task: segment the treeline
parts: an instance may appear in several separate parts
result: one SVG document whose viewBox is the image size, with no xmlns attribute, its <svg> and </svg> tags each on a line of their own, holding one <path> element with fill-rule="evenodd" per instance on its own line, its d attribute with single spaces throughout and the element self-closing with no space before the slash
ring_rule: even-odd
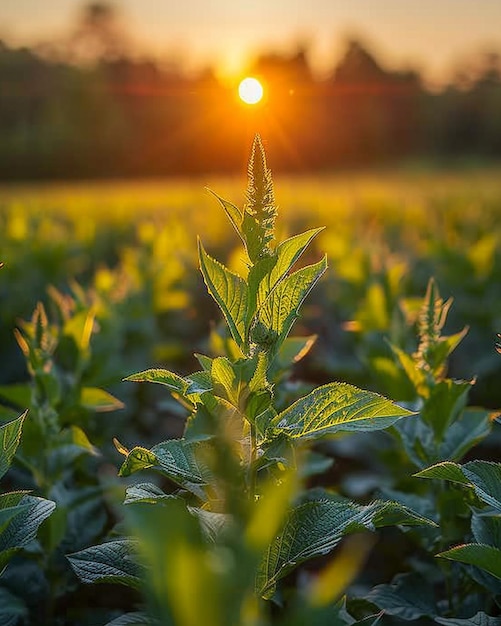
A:
<svg viewBox="0 0 501 626">
<path fill-rule="evenodd" d="M 269 155 L 275 171 L 326 171 L 335 167 L 376 165 L 403 159 L 495 159 L 501 157 L 501 58 L 493 54 L 473 71 L 457 78 L 439 92 L 429 91 L 417 71 L 397 72 L 386 70 L 362 44 L 352 40 L 330 76 L 321 80 L 314 76 L 303 48 L 288 56 L 268 52 L 257 59 L 250 71 L 264 82 L 267 94 L 263 103 L 252 108 L 238 101 L 235 91 L 220 83 L 209 69 L 195 76 L 149 61 L 139 61 L 121 52 L 111 55 L 103 53 L 92 63 L 78 64 L 72 59 L 55 58 L 27 49 L 14 49 L 0 42 L 0 176 L 3 180 L 45 178 L 178 175 L 242 170 L 253 133 L 260 132 L 267 142 Z"/>
</svg>

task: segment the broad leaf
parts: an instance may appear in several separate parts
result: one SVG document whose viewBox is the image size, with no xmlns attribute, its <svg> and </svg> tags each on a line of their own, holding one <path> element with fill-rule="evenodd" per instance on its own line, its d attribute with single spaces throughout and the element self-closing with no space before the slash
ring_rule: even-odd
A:
<svg viewBox="0 0 501 626">
<path fill-rule="evenodd" d="M 24 508 L 6 525 L 0 534 L 0 572 L 2 571 L 12 556 L 21 548 L 26 546 L 35 539 L 39 527 L 44 520 L 48 518 L 55 508 L 55 503 L 51 501 L 25 494 L 18 504 Z"/>
<path fill-rule="evenodd" d="M 431 478 L 454 481 L 473 488 L 476 494 L 482 501 L 501 512 L 501 464 L 487 461 L 473 461 L 462 465 L 449 462 L 444 462 L 433 466 L 416 474 L 416 476 L 424 478 Z"/>
<path fill-rule="evenodd" d="M 124 404 L 108 392 L 102 389 L 94 387 L 84 387 L 81 391 L 81 402 L 84 407 L 97 412 L 106 412 L 124 408 Z"/>
<path fill-rule="evenodd" d="M 134 612 L 125 614 L 107 623 L 106 626 L 158 626 L 158 622 L 149 617 L 146 613 L 138 612 Z"/>
<path fill-rule="evenodd" d="M 267 599 L 273 595 L 277 581 L 301 563 L 312 558 L 329 553 L 346 534 L 363 530 L 373 530 L 377 527 L 396 524 L 417 525 L 433 523 L 410 510 L 396 503 L 376 501 L 366 506 L 360 506 L 346 499 L 327 496 L 321 499 L 310 500 L 291 510 L 281 531 L 271 544 L 264 558 L 257 576 L 257 587 L 260 594 Z"/>
<path fill-rule="evenodd" d="M 438 554 L 437 556 L 451 560 L 469 564 L 481 568 L 497 578 L 501 579 L 501 550 L 492 546 L 483 544 L 464 544 Z"/>
<path fill-rule="evenodd" d="M 174 391 L 184 395 L 189 385 L 187 381 L 178 375 L 165 369 L 153 368 L 129 376 L 124 379 L 125 381 L 138 382 L 151 382 L 161 384 L 167 386 L 172 391 Z"/>
<path fill-rule="evenodd" d="M 480 612 L 475 615 L 466 619 L 462 618 L 448 618 L 436 617 L 434 621 L 445 626 L 501 626 L 501 617 L 492 617 L 483 612 Z"/>
<path fill-rule="evenodd" d="M 199 240 L 199 258 L 201 271 L 209 292 L 219 306 L 225 317 L 232 335 L 241 349 L 245 342 L 245 322 L 247 314 L 248 300 L 248 290 L 245 281 L 240 277 L 229 270 L 206 253 L 201 242 Z"/>
<path fill-rule="evenodd" d="M 162 500 L 171 498 L 175 496 L 165 494 L 159 487 L 151 483 L 137 483 L 139 484 L 132 485 L 126 488 L 126 496 L 124 500 L 124 504 L 132 504 L 138 502 L 146 502 L 151 504 L 155 504 Z"/>
<path fill-rule="evenodd" d="M 257 312 L 255 326 L 266 329 L 263 337 L 258 336 L 255 330 L 252 340 L 257 343 L 273 345 L 272 355 L 277 350 L 286 338 L 294 322 L 297 318 L 300 306 L 313 287 L 327 268 L 327 261 L 325 257 L 317 263 L 303 268 L 290 275 L 277 285 Z"/>
<path fill-rule="evenodd" d="M 136 560 L 136 547 L 134 543 L 128 540 L 115 540 L 96 546 L 90 547 L 67 556 L 73 569 L 83 583 L 119 583 L 136 589 L 140 589 L 143 574 L 143 570 Z"/>
<path fill-rule="evenodd" d="M 201 497 L 202 493 L 201 487 L 210 483 L 212 477 L 211 473 L 203 462 L 203 458 L 208 452 L 209 444 L 203 441 L 186 441 L 182 439 L 166 441 L 155 446 L 150 450 L 139 447 L 132 449 L 128 454 L 126 459 L 119 472 L 120 476 L 127 476 L 142 469 L 155 469 L 177 484 L 191 491 Z"/>
<path fill-rule="evenodd" d="M 378 585 L 372 589 L 366 597 L 367 600 L 384 610 L 386 614 L 398 617 L 403 620 L 410 621 L 417 620 L 422 617 L 433 617 L 437 614 L 437 609 L 434 602 L 433 588 L 424 580 L 420 577 L 414 574 L 404 574 L 396 577 L 391 584 L 386 584 Z"/>
<path fill-rule="evenodd" d="M 471 383 L 462 381 L 455 381 L 448 378 L 437 383 L 431 388 L 429 397 L 426 400 L 420 412 L 422 418 L 433 430 L 437 441 L 441 441 L 450 424 L 455 421 L 461 411 L 465 406 L 468 393 L 471 388 Z"/>
<path fill-rule="evenodd" d="M 482 510 L 474 509 L 472 514 L 471 525 L 472 531 L 476 542 L 480 544 L 486 544 L 501 548 L 501 514 L 496 514 L 491 510 Z"/>
<path fill-rule="evenodd" d="M 0 478 L 6 473 L 9 468 L 16 451 L 19 444 L 24 420 L 26 417 L 27 411 L 16 419 L 7 423 L 0 425 Z"/>
<path fill-rule="evenodd" d="M 295 263 L 300 257 L 313 239 L 324 228 L 316 228 L 292 237 L 278 245 L 276 250 L 273 256 L 259 260 L 251 269 L 249 273 L 249 287 L 253 304 L 252 310 L 254 311 L 256 306 L 259 308 L 279 282 L 285 278 Z"/>
<path fill-rule="evenodd" d="M 292 438 L 313 439 L 343 431 L 371 431 L 387 428 L 403 417 L 409 416 L 413 413 L 397 405 L 380 395 L 372 392 L 366 391 L 344 383 L 332 383 L 319 387 L 306 396 L 301 398 L 277 416 L 270 426 L 283 430 Z"/>
<path fill-rule="evenodd" d="M 491 416 L 488 410 L 469 407 L 462 412 L 461 416 L 457 419 L 448 427 L 440 444 L 437 459 L 447 459 L 452 461 L 459 460 L 472 448 L 486 437 L 491 430 L 492 426 Z"/>
</svg>

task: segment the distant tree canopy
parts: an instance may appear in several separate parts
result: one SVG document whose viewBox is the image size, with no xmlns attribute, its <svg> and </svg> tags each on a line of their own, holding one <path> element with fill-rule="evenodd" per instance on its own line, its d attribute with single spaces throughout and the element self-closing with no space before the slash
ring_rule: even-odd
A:
<svg viewBox="0 0 501 626">
<path fill-rule="evenodd" d="M 258 57 L 250 71 L 265 84 L 265 102 L 252 108 L 239 103 L 233 90 L 218 82 L 210 69 L 193 77 L 151 61 L 138 61 L 129 54 L 128 37 L 108 4 L 95 2 L 87 6 L 70 38 L 41 55 L 30 49 L 13 49 L 0 41 L 0 179 L 18 179 L 199 174 L 207 172 L 229 172 L 243 167 L 252 135 L 259 131 L 269 143 L 269 154 L 275 170 L 309 172 L 347 166 L 376 165 L 403 159 L 500 158 L 501 154 L 501 57 L 493 53 L 471 67 L 460 70 L 452 84 L 438 93 L 427 90 L 419 74 L 412 71 L 398 72 L 386 70 L 360 41 L 348 41 L 345 53 L 328 78 L 317 79 L 309 66 L 307 50 L 301 46 L 290 55 L 267 52 Z"/>
</svg>

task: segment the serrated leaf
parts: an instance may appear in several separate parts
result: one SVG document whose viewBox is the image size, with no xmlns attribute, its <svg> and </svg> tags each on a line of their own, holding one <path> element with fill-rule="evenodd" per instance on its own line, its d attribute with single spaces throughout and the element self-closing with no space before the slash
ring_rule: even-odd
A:
<svg viewBox="0 0 501 626">
<path fill-rule="evenodd" d="M 143 570 L 136 560 L 136 553 L 135 544 L 128 540 L 115 540 L 97 546 L 93 546 L 67 556 L 74 571 L 81 581 L 85 583 L 119 583 L 140 590 Z"/>
<path fill-rule="evenodd" d="M 154 368 L 133 374 L 125 378 L 124 381 L 139 382 L 149 382 L 161 384 L 167 386 L 171 391 L 175 391 L 183 395 L 184 395 L 190 384 L 185 379 L 174 373 L 164 369 L 157 368 Z"/>
<path fill-rule="evenodd" d="M 378 585 L 372 589 L 366 597 L 367 600 L 383 610 L 386 614 L 394 616 L 407 621 L 417 620 L 422 617 L 435 617 L 437 610 L 433 598 L 434 597 L 433 590 L 422 578 L 414 574 L 404 574 L 396 577 L 391 584 L 386 584 Z"/>
<path fill-rule="evenodd" d="M 473 461 L 462 465 L 449 462 L 444 462 L 433 466 L 416 474 L 416 476 L 424 478 L 433 478 L 457 482 L 469 487 L 473 488 L 476 494 L 482 501 L 501 512 L 501 464 L 487 461 Z"/>
<path fill-rule="evenodd" d="M 464 544 L 438 554 L 437 556 L 451 560 L 469 564 L 481 568 L 497 578 L 501 579 L 501 550 L 492 546 L 483 544 Z"/>
<path fill-rule="evenodd" d="M 416 477 L 433 479 L 446 480 L 469 486 L 468 481 L 463 474 L 460 465 L 449 461 L 444 461 L 423 470 L 415 474 Z"/>
<path fill-rule="evenodd" d="M 244 347 L 245 339 L 245 322 L 247 314 L 248 300 L 248 289 L 244 280 L 207 254 L 199 240 L 199 253 L 200 269 L 209 292 L 219 306 L 228 324 L 231 334 L 240 348 Z"/>
<path fill-rule="evenodd" d="M 20 441 L 23 423 L 27 413 L 27 411 L 16 419 L 1 425 L 0 426 L 0 478 L 3 477 L 9 468 Z"/>
<path fill-rule="evenodd" d="M 195 353 L 194 357 L 195 356 L 199 362 L 201 366 L 205 372 L 210 372 L 212 365 L 212 358 L 205 355 L 199 353 Z"/>
<path fill-rule="evenodd" d="M 316 235 L 324 229 L 322 228 L 316 228 L 292 237 L 279 244 L 275 252 L 272 256 L 261 259 L 250 269 L 248 281 L 251 295 L 251 299 L 254 304 L 252 309 L 259 308 L 279 282 L 284 279 Z"/>
<path fill-rule="evenodd" d="M 213 478 L 212 474 L 202 459 L 213 449 L 210 443 L 203 441 L 188 442 L 183 440 L 171 440 L 152 447 L 152 452 L 156 455 L 158 469 L 165 475 L 178 484 L 189 489 L 196 485 L 205 485 L 209 484 Z"/>
<path fill-rule="evenodd" d="M 402 417 L 413 415 L 410 411 L 373 392 L 366 391 L 345 383 L 331 383 L 319 387 L 306 396 L 298 400 L 288 408 L 275 417 L 272 423 L 273 427 L 283 430 L 292 438 L 313 439 L 343 431 L 372 431 L 389 427 Z"/>
<path fill-rule="evenodd" d="M 125 477 L 143 469 L 148 469 L 154 467 L 157 463 L 156 456 L 149 450 L 140 446 L 136 446 L 128 452 L 126 458 L 119 471 L 119 476 Z"/>
<path fill-rule="evenodd" d="M 131 612 L 123 615 L 107 623 L 106 626 L 158 626 L 158 622 L 151 619 L 147 614 L 140 612 Z"/>
<path fill-rule="evenodd" d="M 212 390 L 212 383 L 210 373 L 210 371 L 200 371 L 189 375 L 186 380 L 189 384 L 186 390 L 186 396 L 191 396 L 195 394 L 198 396 L 206 392 Z M 193 397 L 189 399 L 193 401 Z"/>
<path fill-rule="evenodd" d="M 54 510 L 56 505 L 51 501 L 29 495 L 25 495 L 20 501 L 20 505 L 25 509 L 13 518 L 0 535 L 0 572 L 3 570 L 7 563 L 17 550 L 26 546 L 35 539 L 39 527 L 42 522 L 49 517 Z"/>
<path fill-rule="evenodd" d="M 431 521 L 396 503 L 376 501 L 366 506 L 359 505 L 346 499 L 331 496 L 306 502 L 291 510 L 281 531 L 271 544 L 264 558 L 257 576 L 257 587 L 260 594 L 267 599 L 273 595 L 277 581 L 301 563 L 312 558 L 329 553 L 346 534 L 362 530 L 373 530 L 377 527 L 395 524 L 434 524 Z"/>
<path fill-rule="evenodd" d="M 471 527 L 476 543 L 491 545 L 495 547 L 501 547 L 501 514 L 494 514 L 492 510 L 488 511 L 474 509 L 471 521 Z"/>
<path fill-rule="evenodd" d="M 199 497 L 203 496 L 202 486 L 210 483 L 212 475 L 208 468 L 203 463 L 202 455 L 207 454 L 208 444 L 203 441 L 187 441 L 183 439 L 166 441 L 155 446 L 150 450 L 140 447 L 135 447 L 130 451 L 119 472 L 119 476 L 128 476 L 143 469 L 155 469 L 177 484 L 193 492 Z"/>
<path fill-rule="evenodd" d="M 475 615 L 466 619 L 460 618 L 449 618 L 435 617 L 436 622 L 445 626 L 501 626 L 501 617 L 492 617 L 483 612 L 479 612 Z"/>
<path fill-rule="evenodd" d="M 217 357 L 212 361 L 211 377 L 215 394 L 229 401 L 234 407 L 238 408 L 240 395 L 242 388 L 242 381 L 237 376 L 235 369 L 230 361 L 225 357 Z"/>
<path fill-rule="evenodd" d="M 309 230 L 289 238 L 278 245 L 275 254 L 277 261 L 272 270 L 265 284 L 260 285 L 260 292 L 262 287 L 264 293 L 271 291 L 275 286 L 290 270 L 306 249 L 310 243 L 325 227 L 321 227 Z"/>
<path fill-rule="evenodd" d="M 277 285 L 257 312 L 256 316 L 258 324 L 263 325 L 269 336 L 265 343 L 273 344 L 272 353 L 276 352 L 286 338 L 299 314 L 299 308 L 308 294 L 327 268 L 327 260 L 325 255 L 318 263 L 304 267 L 287 277 Z M 260 341 L 253 338 L 256 342 L 261 343 Z"/>
<path fill-rule="evenodd" d="M 24 505 L 18 505 L 2 508 L 0 508 L 0 536 L 9 523 L 18 515 L 24 512 L 30 508 L 28 503 Z"/>
<path fill-rule="evenodd" d="M 156 503 L 164 499 L 175 497 L 164 493 L 159 487 L 151 483 L 137 483 L 139 484 L 132 485 L 126 488 L 126 495 L 124 500 L 124 504 L 132 504 L 138 502 L 146 502 L 152 504 Z"/>
<path fill-rule="evenodd" d="M 84 387 L 81 391 L 81 403 L 84 407 L 97 412 L 105 412 L 112 411 L 124 408 L 124 404 L 108 392 L 102 389 L 94 387 Z"/>
</svg>

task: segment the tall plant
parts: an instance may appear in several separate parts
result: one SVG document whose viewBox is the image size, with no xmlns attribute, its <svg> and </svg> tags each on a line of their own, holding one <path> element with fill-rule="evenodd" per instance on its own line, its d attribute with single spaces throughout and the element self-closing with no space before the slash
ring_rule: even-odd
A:
<svg viewBox="0 0 501 626">
<path fill-rule="evenodd" d="M 161 383 L 186 408 L 188 413 L 183 438 L 162 442 L 150 449 L 138 446 L 128 450 L 117 441 L 117 449 L 126 456 L 119 474 L 126 476 L 151 469 L 160 474 L 161 482 L 144 482 L 127 487 L 126 518 L 138 542 L 119 539 L 69 555 L 75 571 L 86 582 L 116 581 L 146 590 L 147 612 L 121 617 L 113 623 L 196 625 L 202 620 L 206 626 L 265 624 L 271 619 L 270 606 L 282 604 L 285 623 L 319 623 L 344 614 L 341 604 L 334 604 L 364 558 L 366 542 L 362 539 L 352 550 L 350 558 L 325 569 L 300 602 L 289 598 L 287 576 L 305 561 L 331 552 L 346 535 L 395 524 L 425 524 L 429 521 L 397 502 L 374 501 L 363 506 L 324 489 L 306 489 L 301 480 L 312 444 L 324 437 L 386 428 L 412 413 L 375 393 L 337 382 L 320 386 L 279 412 L 275 407 L 274 371 L 276 363 L 293 362 L 311 341 L 288 338 L 303 301 L 327 268 L 326 258 L 297 269 L 297 262 L 322 228 L 315 228 L 277 243 L 275 229 L 277 215 L 272 180 L 260 137 L 254 139 L 249 165 L 249 182 L 243 210 L 215 195 L 245 247 L 246 273 L 240 277 L 211 256 L 199 241 L 200 268 L 207 289 L 220 308 L 231 334 L 231 356 L 196 355 L 202 369 L 186 377 L 163 369 L 149 369 L 128 377 L 128 381 Z"/>
</svg>

